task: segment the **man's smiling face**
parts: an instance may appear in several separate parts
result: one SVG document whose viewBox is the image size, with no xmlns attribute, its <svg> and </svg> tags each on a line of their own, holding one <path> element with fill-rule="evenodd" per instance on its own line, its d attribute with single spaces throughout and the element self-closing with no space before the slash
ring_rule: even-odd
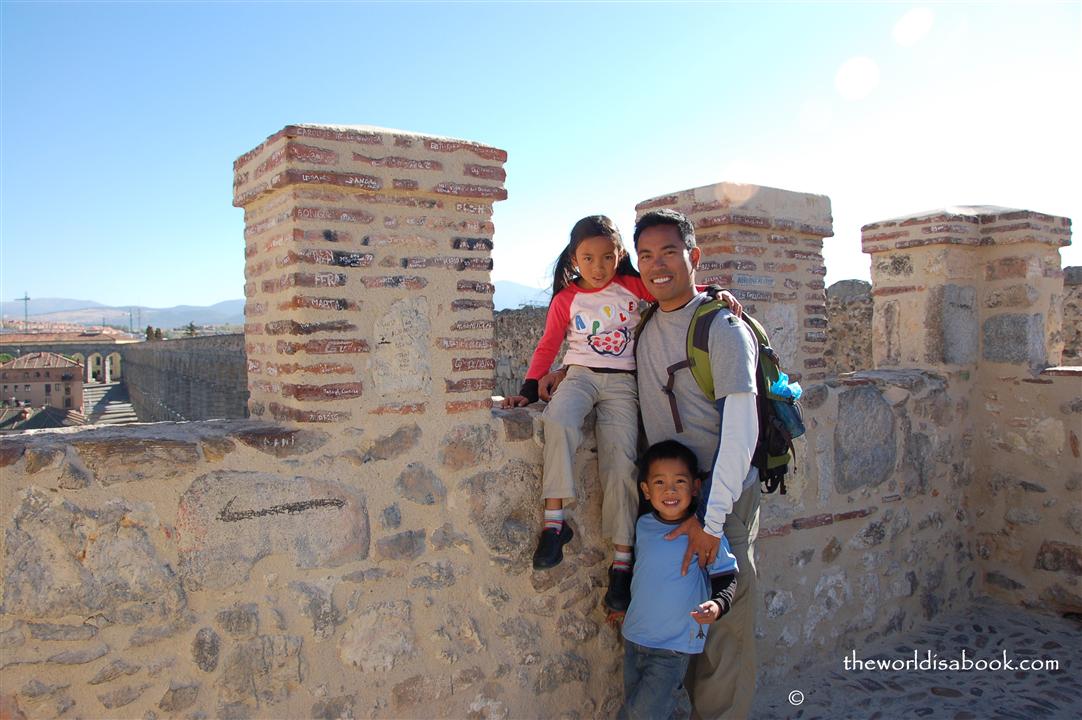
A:
<svg viewBox="0 0 1082 720">
<path fill-rule="evenodd" d="M 680 308 L 694 297 L 693 274 L 699 262 L 700 252 L 698 247 L 688 249 L 675 225 L 657 225 L 644 229 L 637 240 L 638 265 L 645 285 L 658 301 L 661 309 L 666 311 Z"/>
</svg>

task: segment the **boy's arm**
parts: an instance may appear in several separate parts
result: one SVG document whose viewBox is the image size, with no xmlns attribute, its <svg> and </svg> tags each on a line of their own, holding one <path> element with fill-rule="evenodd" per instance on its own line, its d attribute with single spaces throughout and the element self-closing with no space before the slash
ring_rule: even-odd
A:
<svg viewBox="0 0 1082 720">
<path fill-rule="evenodd" d="M 711 576 L 711 598 L 700 605 L 691 613 L 692 618 L 700 624 L 711 624 L 727 613 L 731 608 L 737 585 L 737 579 L 735 571 Z"/>
</svg>

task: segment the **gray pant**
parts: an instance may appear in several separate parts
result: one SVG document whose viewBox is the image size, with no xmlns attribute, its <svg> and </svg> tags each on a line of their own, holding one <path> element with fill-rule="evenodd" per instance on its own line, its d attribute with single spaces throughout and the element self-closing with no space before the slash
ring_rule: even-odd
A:
<svg viewBox="0 0 1082 720">
<path fill-rule="evenodd" d="M 603 492 L 602 511 L 602 533 L 615 544 L 633 546 L 638 503 L 635 462 L 638 436 L 637 386 L 635 376 L 628 373 L 598 373 L 581 366 L 571 366 L 543 414 L 544 434 L 544 472 L 542 493 L 544 498 L 563 498 L 566 505 L 575 501 L 574 456 L 583 438 L 583 423 L 590 411 L 596 408 L 596 427 L 598 473 Z"/>
<path fill-rule="evenodd" d="M 685 682 L 691 698 L 694 718 L 698 720 L 716 720 L 720 718 L 743 719 L 748 717 L 755 691 L 756 675 L 756 641 L 754 634 L 758 591 L 757 572 L 753 562 L 753 546 L 758 533 L 761 494 L 760 483 L 756 482 L 742 492 L 725 521 L 724 533 L 737 560 L 739 570 L 737 590 L 730 611 L 710 627 L 702 654 L 693 656 Z"/>
</svg>

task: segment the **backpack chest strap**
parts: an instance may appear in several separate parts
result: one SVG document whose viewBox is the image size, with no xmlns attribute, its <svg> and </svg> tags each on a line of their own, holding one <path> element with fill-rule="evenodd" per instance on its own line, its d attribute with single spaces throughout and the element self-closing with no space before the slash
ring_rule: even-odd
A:
<svg viewBox="0 0 1082 720">
<path fill-rule="evenodd" d="M 678 434 L 683 432 L 683 427 L 674 390 L 675 374 L 678 370 L 691 367 L 691 361 L 687 358 L 666 368 L 668 375 L 667 383 L 660 389 L 667 395 L 674 424 L 675 430 Z"/>
</svg>

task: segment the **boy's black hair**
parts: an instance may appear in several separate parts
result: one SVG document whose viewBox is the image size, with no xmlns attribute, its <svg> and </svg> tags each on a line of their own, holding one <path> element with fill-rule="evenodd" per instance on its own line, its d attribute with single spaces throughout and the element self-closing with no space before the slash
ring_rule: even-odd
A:
<svg viewBox="0 0 1082 720">
<path fill-rule="evenodd" d="M 669 209 L 661 209 L 647 212 L 636 221 L 633 237 L 634 245 L 637 251 L 641 233 L 646 229 L 657 226 L 669 225 L 677 228 L 685 245 L 688 250 L 698 246 L 695 238 L 694 227 L 687 217 L 677 211 Z"/>
<path fill-rule="evenodd" d="M 574 255 L 578 247 L 584 240 L 594 237 L 605 237 L 613 240 L 619 257 L 615 274 L 628 276 L 639 277 L 639 272 L 634 268 L 619 231 L 611 219 L 603 215 L 595 215 L 580 219 L 572 228 L 568 243 L 557 260 L 554 269 L 554 277 L 552 291 L 552 297 L 573 283 L 578 276 L 575 270 Z"/>
<path fill-rule="evenodd" d="M 683 444 L 674 440 L 666 440 L 654 444 L 644 452 L 639 461 L 639 483 L 647 482 L 651 465 L 658 460 L 674 459 L 682 461 L 686 466 L 692 478 L 700 478 L 697 458 L 693 451 Z"/>
</svg>

